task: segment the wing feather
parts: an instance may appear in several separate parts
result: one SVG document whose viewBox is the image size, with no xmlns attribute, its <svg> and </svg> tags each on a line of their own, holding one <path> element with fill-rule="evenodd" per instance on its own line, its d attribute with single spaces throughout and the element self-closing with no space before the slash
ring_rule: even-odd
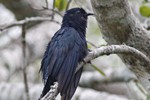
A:
<svg viewBox="0 0 150 100">
<path fill-rule="evenodd" d="M 58 81 L 58 90 L 61 94 L 62 95 L 67 95 L 70 97 L 75 91 L 79 81 L 81 74 L 82 70 L 80 73 L 75 74 L 75 72 L 78 62 L 85 57 L 85 54 L 82 54 L 87 51 L 85 40 L 83 40 L 79 34 L 75 29 L 69 27 L 65 27 L 67 28 L 60 29 L 54 36 L 48 46 L 46 50 L 42 61 L 41 70 L 43 74 L 43 78 L 45 82 L 45 84 L 49 84 L 46 82 L 51 82 L 50 86 L 51 85 L 52 85 L 53 82 L 52 82 L 53 80 Z M 67 90 L 69 89 L 67 88 L 73 89 L 75 90 Z M 69 95 L 69 91 L 72 93 L 70 94 Z M 52 81 L 50 81 L 51 79 Z M 74 82 L 76 83 L 73 83 Z M 73 85 L 70 85 L 71 84 Z M 46 87 L 45 88 L 46 90 Z"/>
</svg>

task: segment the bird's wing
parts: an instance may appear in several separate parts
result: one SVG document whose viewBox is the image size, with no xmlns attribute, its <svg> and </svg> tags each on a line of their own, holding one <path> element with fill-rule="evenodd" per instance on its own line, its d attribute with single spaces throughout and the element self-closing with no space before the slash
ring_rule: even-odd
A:
<svg viewBox="0 0 150 100">
<path fill-rule="evenodd" d="M 82 44 L 84 45 L 85 42 L 82 39 L 79 35 L 79 34 L 75 29 L 71 28 L 63 28 L 65 29 L 60 29 L 55 35 L 52 39 L 48 46 L 46 50 L 42 61 L 41 70 L 43 74 L 43 78 L 46 85 L 47 78 L 50 77 L 55 80 L 57 80 L 60 85 L 59 86 L 59 90 L 62 91 L 66 91 L 68 85 L 72 77 L 75 72 L 75 70 L 79 61 L 80 55 L 80 51 L 79 51 Z"/>
</svg>

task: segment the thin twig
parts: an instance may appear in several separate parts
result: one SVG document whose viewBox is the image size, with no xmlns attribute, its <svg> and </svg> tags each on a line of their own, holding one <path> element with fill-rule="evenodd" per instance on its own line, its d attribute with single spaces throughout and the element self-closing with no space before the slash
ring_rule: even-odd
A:
<svg viewBox="0 0 150 100">
<path fill-rule="evenodd" d="M 48 0 L 45 0 L 46 4 L 46 7 L 42 7 L 45 9 L 43 10 L 48 10 L 52 11 L 52 15 L 51 16 L 53 20 L 54 18 L 55 13 L 56 13 L 62 17 L 61 13 L 55 10 L 55 0 L 53 0 L 53 8 L 51 9 L 49 9 L 48 4 Z"/>
<path fill-rule="evenodd" d="M 66 7 L 66 12 L 68 10 L 72 0 L 69 0 Z"/>
<path fill-rule="evenodd" d="M 54 19 L 55 11 L 54 13 L 55 5 L 55 0 L 53 0 L 53 6 L 52 15 L 52 19 Z"/>
<path fill-rule="evenodd" d="M 26 69 L 27 64 L 26 53 L 26 40 L 25 42 L 26 34 L 26 27 L 25 29 L 26 25 L 24 23 L 22 26 L 22 54 L 23 52 L 22 57 L 23 55 L 22 60 L 22 64 L 23 62 L 22 66 L 24 79 L 25 91 L 27 99 L 28 100 L 30 100 L 29 92 L 28 83 Z"/>
<path fill-rule="evenodd" d="M 48 0 L 45 0 L 46 6 L 46 8 L 50 8 L 48 6 Z"/>
<path fill-rule="evenodd" d="M 100 56 L 104 55 L 115 54 L 120 54 L 118 53 L 125 54 L 129 54 L 135 57 L 140 60 L 146 62 L 144 63 L 148 64 L 147 66 L 150 65 L 150 61 L 148 57 L 140 51 L 132 47 L 125 45 L 112 45 L 108 46 L 103 46 L 94 50 L 90 52 L 89 53 L 85 58 L 84 61 L 86 62 L 81 62 L 77 68 L 76 71 L 77 71 L 86 63 Z M 144 67 L 146 68 L 146 66 Z"/>
<path fill-rule="evenodd" d="M 59 11 L 55 10 L 55 0 L 53 0 L 53 8 L 51 9 L 48 7 L 48 1 L 47 0 L 44 1 L 46 2 L 46 7 L 43 7 L 43 9 L 36 9 L 36 10 L 39 10 L 42 11 L 42 10 L 49 10 L 49 11 L 52 11 L 52 15 L 51 16 L 52 16 L 52 20 L 54 18 L 55 13 L 58 14 L 59 16 L 63 17 L 63 15 Z M 34 8 L 35 9 L 35 8 Z"/>
<path fill-rule="evenodd" d="M 57 21 L 51 19 L 51 17 L 29 17 L 31 18 L 26 18 L 23 20 L 18 21 L 10 23 L 10 24 L 2 26 L 0 26 L 0 30 L 2 31 L 8 28 L 15 26 L 20 26 L 24 24 L 26 24 L 30 22 L 43 21 L 52 21 L 59 24 L 61 23 Z"/>
<path fill-rule="evenodd" d="M 43 7 L 43 9 L 38 9 L 34 8 L 35 10 L 42 11 L 46 10 L 54 12 L 54 13 L 60 15 L 58 16 L 63 17 L 63 14 L 62 14 L 58 11 L 54 9 L 47 8 Z"/>
</svg>

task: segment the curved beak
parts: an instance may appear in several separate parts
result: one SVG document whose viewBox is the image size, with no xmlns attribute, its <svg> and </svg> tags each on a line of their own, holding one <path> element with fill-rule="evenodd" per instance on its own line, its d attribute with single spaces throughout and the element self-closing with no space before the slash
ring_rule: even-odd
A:
<svg viewBox="0 0 150 100">
<path fill-rule="evenodd" d="M 87 13 L 86 16 L 88 16 L 95 15 L 93 13 Z"/>
</svg>

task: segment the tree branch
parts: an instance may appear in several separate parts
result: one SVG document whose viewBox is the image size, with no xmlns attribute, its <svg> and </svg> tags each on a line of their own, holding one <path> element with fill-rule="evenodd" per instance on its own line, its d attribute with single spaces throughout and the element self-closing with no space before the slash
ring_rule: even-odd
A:
<svg viewBox="0 0 150 100">
<path fill-rule="evenodd" d="M 69 8 L 70 4 L 72 0 L 69 0 L 66 7 L 66 12 Z"/>
<path fill-rule="evenodd" d="M 54 20 L 50 17 L 29 17 L 31 18 L 26 18 L 23 20 L 18 21 L 10 23 L 10 24 L 2 26 L 0 26 L 0 31 L 2 31 L 6 29 L 14 26 L 18 26 L 29 23 L 30 22 L 43 21 L 50 21 L 60 24 L 60 22 Z"/>
<path fill-rule="evenodd" d="M 52 19 L 54 19 L 54 16 L 55 12 L 54 14 L 55 4 L 55 0 L 53 0 L 53 4 L 52 15 Z M 62 16 L 61 15 L 61 17 L 62 17 Z"/>
<path fill-rule="evenodd" d="M 45 9 L 38 9 L 34 8 L 35 10 L 44 11 L 42 10 L 47 10 L 51 11 L 56 14 L 57 14 L 61 17 L 63 17 L 63 15 L 58 11 L 57 10 L 44 7 L 43 8 Z M 52 13 L 52 15 L 53 15 L 53 14 Z"/>
<path fill-rule="evenodd" d="M 139 22 L 132 13 L 132 12 L 129 5 L 128 0 L 91 0 L 92 5 L 97 21 L 102 33 L 105 40 L 109 45 L 116 44 L 125 44 L 133 47 L 139 50 L 145 54 L 146 56 L 150 58 L 150 51 L 149 53 L 150 47 L 150 32 L 144 29 Z M 150 76 L 150 68 L 149 64 L 148 66 L 144 64 L 146 62 L 140 62 L 133 57 L 129 55 L 119 55 L 121 58 L 132 72 L 136 75 L 138 79 L 146 90 L 150 93 L 150 88 L 149 90 L 150 85 L 150 81 L 148 80 Z"/>
<path fill-rule="evenodd" d="M 50 8 L 48 6 L 48 0 L 45 0 L 46 6 L 46 8 Z"/>
<path fill-rule="evenodd" d="M 85 58 L 83 63 L 82 61 L 77 68 L 76 71 L 77 71 L 86 63 L 98 57 L 103 55 L 116 54 L 126 54 L 131 55 L 138 59 L 142 62 L 146 62 L 145 63 L 146 66 L 144 67 L 148 66 L 150 65 L 150 61 L 148 57 L 144 54 L 138 50 L 132 47 L 125 45 L 112 45 L 108 46 L 103 46 L 94 50 L 90 52 L 89 53 Z"/>
<path fill-rule="evenodd" d="M 60 17 L 64 17 L 63 16 L 59 11 L 55 10 L 55 0 L 53 0 L 53 8 L 51 10 L 48 6 L 48 2 L 49 1 L 45 0 L 46 5 L 47 6 L 42 8 L 44 9 L 35 9 L 38 10 L 47 10 L 52 11 L 52 20 L 54 17 L 55 13 L 59 15 Z"/>
<path fill-rule="evenodd" d="M 25 41 L 26 37 L 26 26 L 24 23 L 22 26 L 22 68 L 24 80 L 25 91 L 27 99 L 28 100 L 30 100 L 29 92 L 28 83 L 26 69 L 27 64 L 26 53 L 26 39 Z"/>
</svg>

